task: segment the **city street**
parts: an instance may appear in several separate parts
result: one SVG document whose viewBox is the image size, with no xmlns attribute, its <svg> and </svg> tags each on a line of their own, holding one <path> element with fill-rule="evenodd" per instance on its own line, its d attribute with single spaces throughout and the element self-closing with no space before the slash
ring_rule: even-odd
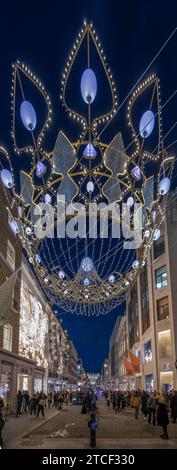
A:
<svg viewBox="0 0 177 470">
<path fill-rule="evenodd" d="M 17 420 L 13 417 L 9 418 L 4 429 L 4 439 L 6 448 L 37 449 L 67 449 L 71 448 L 82 449 L 90 448 L 90 431 L 88 427 L 88 415 L 81 414 L 81 407 L 77 405 L 67 405 L 60 413 L 53 409 L 46 410 L 46 418 L 44 422 L 40 416 L 38 424 L 37 419 L 28 415 L 23 415 Z M 141 412 L 138 420 L 134 420 L 134 409 L 127 409 L 116 415 L 111 406 L 108 410 L 104 399 L 98 400 L 99 418 L 99 426 L 97 432 L 97 448 L 101 449 L 105 448 L 124 449 L 148 448 L 171 449 L 177 449 L 177 424 L 169 424 L 169 440 L 160 439 L 161 427 L 148 424 L 148 422 L 144 420 Z M 56 433 L 58 430 L 60 435 L 57 437 L 51 437 L 52 433 Z"/>
<path fill-rule="evenodd" d="M 39 470 L 40 465 L 64 465 L 78 470 L 86 465 L 142 464 L 168 464 L 172 455 L 177 456 L 177 133 L 176 101 L 177 95 L 177 66 L 176 62 L 177 36 L 177 2 L 141 2 L 91 1 L 77 0 L 41 5 L 35 2 L 35 8 L 15 9 L 5 1 L 8 13 L 1 8 L 1 80 L 0 85 L 1 113 L 0 168 L 0 457 L 1 469 L 13 463 L 19 469 L 27 463 Z"/>
</svg>

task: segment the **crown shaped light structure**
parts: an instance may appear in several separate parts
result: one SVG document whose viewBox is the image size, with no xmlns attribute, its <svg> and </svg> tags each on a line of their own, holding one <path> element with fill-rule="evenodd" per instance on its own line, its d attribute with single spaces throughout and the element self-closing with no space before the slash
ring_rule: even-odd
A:
<svg viewBox="0 0 177 470">
<path fill-rule="evenodd" d="M 127 107 L 127 128 L 130 132 L 131 143 L 125 148 L 121 132 L 117 133 L 110 143 L 101 142 L 100 136 L 118 111 L 118 102 L 116 86 L 102 47 L 92 24 L 84 23 L 70 53 L 62 74 L 60 97 L 62 104 L 69 116 L 80 128 L 80 135 L 73 143 L 60 129 L 53 150 L 47 151 L 47 134 L 52 122 L 52 107 L 51 100 L 43 84 L 27 65 L 19 61 L 13 65 L 12 78 L 12 126 L 11 133 L 16 154 L 30 160 L 30 170 L 20 170 L 20 190 L 15 182 L 12 160 L 4 148 L 0 147 L 1 178 L 9 207 L 9 222 L 15 235 L 21 239 L 26 254 L 35 271 L 39 281 L 51 303 L 59 305 L 62 309 L 79 314 L 97 315 L 109 312 L 124 300 L 127 288 L 133 282 L 144 265 L 148 251 L 154 240 L 160 236 L 160 227 L 163 221 L 167 194 L 170 188 L 170 180 L 173 168 L 173 158 L 164 151 L 163 144 L 160 87 L 159 79 L 153 74 L 148 77 L 134 89 Z M 39 240 L 34 231 L 36 206 L 42 202 L 54 209 L 54 225 L 56 230 L 58 225 L 57 216 L 57 197 L 64 195 L 66 204 L 72 203 L 75 213 L 78 217 L 83 218 L 83 208 L 79 210 L 77 204 L 82 203 L 87 219 L 91 202 L 109 204 L 124 203 L 131 208 L 135 202 L 143 205 L 142 239 L 138 250 L 124 249 L 122 238 L 113 238 L 108 224 L 107 239 L 101 236 L 70 239 L 68 237 L 55 239 L 45 236 Z M 82 50 L 85 65 L 78 77 L 82 107 L 76 110 L 70 102 L 68 91 L 69 84 L 73 70 L 78 62 L 78 57 Z M 97 101 L 102 79 L 99 79 L 101 72 L 109 90 L 110 104 L 104 112 L 97 113 Z M 34 95 L 39 94 L 45 109 L 46 119 L 38 119 L 38 111 L 35 105 Z M 27 142 L 21 144 L 21 136 L 24 131 Z M 96 217 L 96 227 L 100 222 L 100 211 Z M 97 74 L 96 55 L 99 62 L 99 77 Z M 108 222 L 112 224 L 114 216 L 110 215 Z M 28 93 L 27 82 L 33 92 Z M 118 224 L 122 217 L 119 213 L 117 217 Z"/>
</svg>

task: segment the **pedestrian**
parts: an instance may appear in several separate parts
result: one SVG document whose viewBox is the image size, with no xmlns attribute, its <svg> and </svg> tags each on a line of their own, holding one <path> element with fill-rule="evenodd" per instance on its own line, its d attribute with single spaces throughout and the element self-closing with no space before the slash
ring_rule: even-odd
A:
<svg viewBox="0 0 177 470">
<path fill-rule="evenodd" d="M 111 395 L 109 390 L 107 393 L 107 406 L 108 410 L 110 407 L 110 403 Z"/>
<path fill-rule="evenodd" d="M 144 420 L 146 419 L 148 412 L 148 408 L 147 404 L 148 400 L 148 395 L 146 391 L 144 390 L 143 389 L 142 398 L 141 396 L 142 404 L 141 410 L 144 416 Z"/>
<path fill-rule="evenodd" d="M 58 397 L 58 411 L 61 410 L 62 410 L 62 404 L 64 400 L 63 395 L 60 393 Z"/>
<path fill-rule="evenodd" d="M 40 412 L 41 412 L 43 419 L 44 417 L 44 412 L 45 400 L 43 399 L 43 395 L 40 395 L 38 400 L 38 404 L 37 417 L 39 417 Z"/>
<path fill-rule="evenodd" d="M 57 394 L 58 393 L 54 392 L 53 398 L 53 402 L 52 409 L 53 407 L 57 408 L 57 403 L 58 399 Z"/>
<path fill-rule="evenodd" d="M 24 401 L 24 413 L 28 414 L 26 413 L 29 411 L 29 407 L 30 397 L 27 389 L 26 392 L 25 390 L 23 395 Z"/>
<path fill-rule="evenodd" d="M 141 398 L 137 391 L 136 391 L 133 397 L 132 398 L 132 406 L 134 407 L 135 411 L 135 419 L 138 419 L 139 413 L 139 409 L 141 401 Z"/>
<path fill-rule="evenodd" d="M 118 413 L 120 412 L 120 406 L 121 400 L 120 393 L 118 392 L 116 393 L 115 402 L 115 412 Z"/>
<path fill-rule="evenodd" d="M 171 414 L 173 421 L 174 425 L 176 423 L 177 415 L 177 391 L 175 391 L 174 390 L 173 395 L 171 399 Z"/>
<path fill-rule="evenodd" d="M 2 397 L 0 397 L 0 412 L 4 406 L 4 403 Z"/>
<path fill-rule="evenodd" d="M 18 417 L 21 413 L 22 399 L 23 399 L 21 391 L 19 390 L 17 394 L 17 400 L 16 411 L 16 415 L 14 416 Z"/>
<path fill-rule="evenodd" d="M 159 436 L 164 439 L 169 439 L 167 428 L 169 423 L 168 410 L 168 401 L 167 396 L 164 392 L 160 397 L 158 401 L 157 416 L 157 422 L 159 426 L 162 426 L 163 432 L 164 433 Z"/>
<path fill-rule="evenodd" d="M 31 416 L 33 413 L 33 411 L 35 416 L 36 414 L 37 403 L 38 399 L 37 401 L 37 396 L 34 394 L 31 398 L 29 405 L 30 413 Z"/>
<path fill-rule="evenodd" d="M 50 390 L 47 395 L 48 403 L 48 408 L 50 408 L 52 403 L 52 393 Z"/>
<path fill-rule="evenodd" d="M 154 391 L 151 395 L 150 399 L 148 403 L 149 415 L 148 419 L 148 423 L 151 423 L 151 415 L 153 418 L 153 425 L 157 424 L 156 423 L 156 413 L 158 401 L 158 399 L 156 391 Z"/>
<path fill-rule="evenodd" d="M 3 417 L 2 418 L 2 413 L 0 409 L 0 449 L 3 449 L 3 442 L 2 431 L 5 423 Z"/>
<path fill-rule="evenodd" d="M 115 412 L 116 402 L 116 395 L 114 390 L 112 397 L 112 401 L 113 409 Z"/>
</svg>

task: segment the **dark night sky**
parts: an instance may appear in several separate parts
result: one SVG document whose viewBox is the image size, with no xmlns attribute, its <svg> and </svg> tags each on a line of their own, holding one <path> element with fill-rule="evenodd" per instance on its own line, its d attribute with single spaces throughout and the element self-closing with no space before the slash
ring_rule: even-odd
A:
<svg viewBox="0 0 177 470">
<path fill-rule="evenodd" d="M 121 102 L 143 72 L 177 24 L 177 8 L 175 1 L 161 1 L 157 0 L 141 1 L 134 0 L 114 1 L 110 0 L 70 1 L 22 2 L 18 8 L 18 1 L 13 8 L 10 2 L 4 2 L 4 13 L 1 5 L 0 44 L 0 143 L 7 146 L 12 152 L 12 144 L 10 138 L 10 105 L 11 63 L 17 59 L 24 60 L 42 80 L 51 96 L 54 107 L 54 124 L 51 142 L 55 142 L 57 132 L 61 127 L 69 136 L 69 126 L 71 125 L 62 108 L 58 98 L 59 92 L 59 82 L 67 56 L 84 19 L 92 21 L 99 36 L 117 84 L 119 104 Z M 91 371 L 99 371 L 108 351 L 109 338 L 115 322 L 118 311 L 99 318 L 80 318 L 74 315 L 63 313 L 58 316 L 63 319 L 63 324 L 68 330 L 84 363 L 86 370 Z M 177 32 L 153 66 L 150 72 L 155 72 L 161 79 L 162 102 L 164 102 L 177 87 Z M 111 140 L 114 134 L 126 126 L 126 105 L 104 134 L 105 141 Z M 165 133 L 177 119 L 177 94 L 175 98 L 164 110 L 164 129 Z M 177 126 L 169 137 L 169 143 L 177 138 Z"/>
</svg>

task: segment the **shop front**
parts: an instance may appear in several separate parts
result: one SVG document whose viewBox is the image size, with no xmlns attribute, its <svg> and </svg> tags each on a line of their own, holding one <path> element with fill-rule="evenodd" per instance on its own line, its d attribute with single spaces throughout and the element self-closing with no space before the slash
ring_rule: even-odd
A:
<svg viewBox="0 0 177 470">
<path fill-rule="evenodd" d="M 18 367 L 17 376 L 17 392 L 18 390 L 23 391 L 28 391 L 28 392 L 31 397 L 32 391 L 32 370 L 31 368 L 23 367 Z"/>
<path fill-rule="evenodd" d="M 173 390 L 173 371 L 169 371 L 164 371 L 160 372 L 160 388 L 161 392 L 163 392 L 167 393 Z"/>
<path fill-rule="evenodd" d="M 42 392 L 47 393 L 48 389 L 48 383 L 47 385 L 48 379 L 47 375 L 48 373 L 47 369 L 41 368 L 43 367 L 36 366 L 34 371 L 33 382 L 33 389 L 34 393 L 38 393 Z"/>
<path fill-rule="evenodd" d="M 60 392 L 64 388 L 64 384 L 66 385 L 63 381 L 58 379 L 59 378 L 55 378 L 49 377 L 48 380 L 48 391 L 52 392 L 52 393 L 56 392 Z"/>
<path fill-rule="evenodd" d="M 5 360 L 1 362 L 0 367 L 0 396 L 3 400 L 5 406 L 12 406 L 13 398 L 13 364 L 8 362 L 5 361 Z"/>
</svg>

